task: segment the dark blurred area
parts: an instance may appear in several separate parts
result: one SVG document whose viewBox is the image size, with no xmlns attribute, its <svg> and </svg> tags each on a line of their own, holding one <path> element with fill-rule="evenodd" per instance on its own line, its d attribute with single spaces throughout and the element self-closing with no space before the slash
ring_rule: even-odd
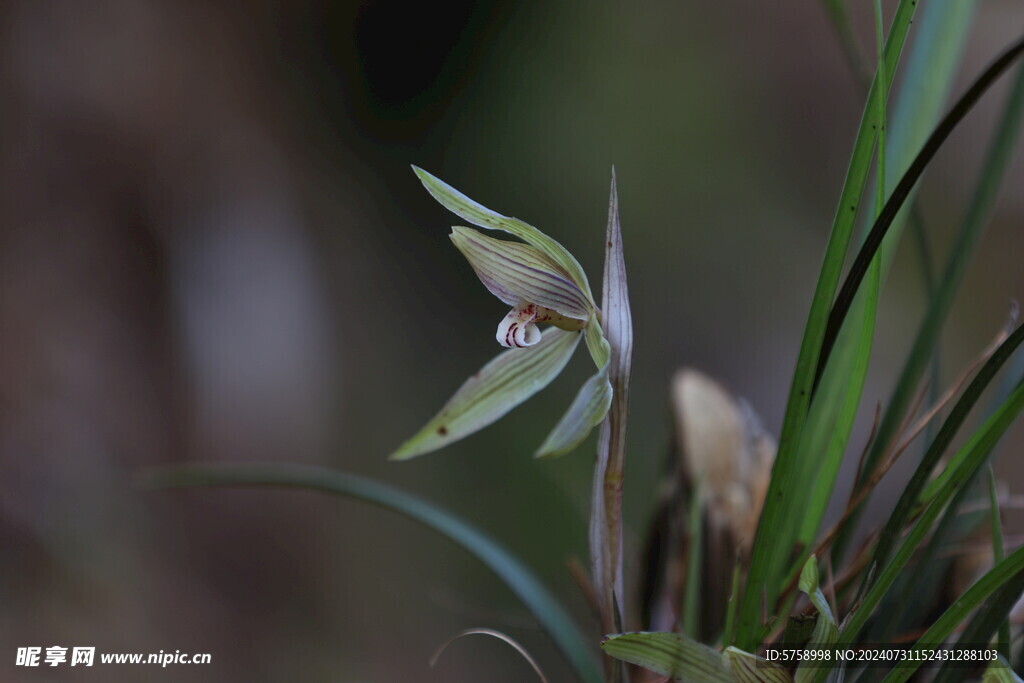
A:
<svg viewBox="0 0 1024 683">
<path fill-rule="evenodd" d="M 530 458 L 589 371 L 582 353 L 549 389 L 490 429 L 445 451 L 401 464 L 385 457 L 434 413 L 466 377 L 499 351 L 492 335 L 506 308 L 487 293 L 446 237 L 454 218 L 433 202 L 408 168 L 415 162 L 496 211 L 520 217 L 566 243 L 598 282 L 611 165 L 617 169 L 636 336 L 626 507 L 627 543 L 637 547 L 670 437 L 668 379 L 683 364 L 699 368 L 748 399 L 775 433 L 863 99 L 818 3 L 626 3 L 174 2 L 167 0 L 23 1 L 0 5 L 0 596 L 3 680 L 376 681 L 521 681 L 533 675 L 513 651 L 489 638 L 458 641 L 433 670 L 427 664 L 437 646 L 464 628 L 483 625 L 508 632 L 536 656 L 554 681 L 569 676 L 559 656 L 517 601 L 485 568 L 447 541 L 383 510 L 309 493 L 225 490 L 152 492 L 136 484 L 145 467 L 196 461 L 277 461 L 317 463 L 380 478 L 463 514 L 526 559 L 583 621 L 591 617 L 564 566 L 568 557 L 584 557 L 593 444 L 552 463 Z M 1013 298 L 1024 299 L 1024 165 L 1018 152 L 944 338 L 944 379 L 950 379 L 995 335 Z M 1000 83 L 941 152 L 922 189 L 924 217 L 941 259 L 960 219 L 1007 84 Z M 852 442 L 859 450 L 870 428 L 870 406 L 885 400 L 925 304 L 915 254 L 904 247 L 886 284 L 863 417 Z M 102 652 L 210 652 L 212 665 L 16 669 L 17 646 L 92 645 Z M 1015 0 L 990 0 L 980 4 L 957 92 L 1016 34 L 1024 16 Z M 1002 444 L 998 472 L 1020 494 L 1021 426 Z M 870 7 L 853 8 L 857 33 L 870 46 Z M 1024 534 L 1024 523 L 1007 515 L 1008 534 Z"/>
</svg>

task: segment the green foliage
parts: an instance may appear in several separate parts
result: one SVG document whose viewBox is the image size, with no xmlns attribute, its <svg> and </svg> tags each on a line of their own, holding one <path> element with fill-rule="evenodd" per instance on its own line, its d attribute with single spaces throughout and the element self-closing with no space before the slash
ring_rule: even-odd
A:
<svg viewBox="0 0 1024 683">
<path fill-rule="evenodd" d="M 765 588 L 764 596 L 759 589 L 744 591 L 738 615 L 735 644 L 745 650 L 753 647 L 762 628 L 761 619 L 762 600 L 774 604 L 788 568 L 800 528 L 811 525 L 806 519 L 808 499 L 815 487 L 810 486 L 821 464 L 821 451 L 812 450 L 810 441 L 801 447 L 810 409 L 828 317 L 839 282 L 861 197 L 867 182 L 876 133 L 881 123 L 877 118 L 881 94 L 890 87 L 917 4 L 914 0 L 904 0 L 899 3 L 885 49 L 884 69 L 874 76 L 857 134 L 798 356 L 780 435 L 776 462 L 754 545 L 747 584 Z M 834 409 L 814 413 L 814 424 L 833 422 Z M 829 449 L 831 458 L 836 459 L 837 447 Z"/>
<path fill-rule="evenodd" d="M 293 464 L 254 464 L 250 465 L 207 465 L 185 466 L 150 473 L 144 480 L 152 488 L 166 488 L 228 486 L 290 488 L 325 493 L 358 499 L 396 512 L 448 538 L 475 556 L 497 575 L 530 610 L 561 651 L 581 681 L 595 683 L 601 679 L 588 641 L 558 601 L 528 567 L 501 545 L 466 521 L 429 502 L 390 486 L 355 475 L 318 467 Z"/>
<path fill-rule="evenodd" d="M 602 649 L 611 656 L 626 662 L 638 665 L 674 680 L 685 681 L 729 682 L 734 680 L 728 666 L 719 652 L 684 635 L 673 633 L 637 632 L 613 635 L 606 638 L 601 644 Z"/>
</svg>

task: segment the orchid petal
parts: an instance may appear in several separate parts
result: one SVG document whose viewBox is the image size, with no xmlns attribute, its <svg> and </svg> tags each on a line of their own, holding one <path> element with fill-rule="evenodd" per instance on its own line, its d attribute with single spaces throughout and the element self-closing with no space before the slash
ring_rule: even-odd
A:
<svg viewBox="0 0 1024 683">
<path fill-rule="evenodd" d="M 539 458 L 562 455 L 576 448 L 603 419 L 607 412 L 612 400 L 612 388 L 605 372 L 599 372 L 590 378 L 581 388 L 568 410 L 534 455 Z"/>
<path fill-rule="evenodd" d="M 549 327 L 544 333 L 540 342 L 530 348 L 505 350 L 463 384 L 436 416 L 414 436 L 391 455 L 391 459 L 404 460 L 442 448 L 491 424 L 545 387 L 561 372 L 579 343 L 580 334 Z"/>
<path fill-rule="evenodd" d="M 488 229 L 504 231 L 517 237 L 536 248 L 561 267 L 570 277 L 580 290 L 590 297 L 590 288 L 585 273 L 578 262 L 564 246 L 532 226 L 518 219 L 505 216 L 486 208 L 427 172 L 413 165 L 414 171 L 430 194 L 446 208 L 476 226 Z"/>
<path fill-rule="evenodd" d="M 561 267 L 536 248 L 525 244 L 495 239 L 468 228 L 456 226 L 450 236 L 453 243 L 467 259 L 482 282 L 492 294 L 511 306 L 527 303 L 539 305 L 567 317 L 583 321 L 591 317 L 593 307 L 588 298 Z"/>
</svg>

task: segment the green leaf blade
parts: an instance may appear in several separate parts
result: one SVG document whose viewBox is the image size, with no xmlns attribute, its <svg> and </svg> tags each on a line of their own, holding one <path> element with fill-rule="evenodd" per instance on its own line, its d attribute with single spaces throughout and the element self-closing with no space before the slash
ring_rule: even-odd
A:
<svg viewBox="0 0 1024 683">
<path fill-rule="evenodd" d="M 884 260 L 883 246 L 891 243 L 887 238 L 903 206 L 926 168 L 952 132 L 972 109 L 991 86 L 1024 52 L 1024 37 L 1013 43 L 989 65 L 956 102 L 932 132 L 890 195 L 852 264 L 830 313 L 819 357 L 819 374 L 829 356 L 831 349 L 849 311 L 862 281 L 876 256 L 881 254 Z"/>
<path fill-rule="evenodd" d="M 882 88 L 890 86 L 916 7 L 916 0 L 900 0 L 885 47 L 885 73 L 876 73 L 861 119 L 832 227 L 798 356 L 784 416 L 778 450 L 769 490 L 754 542 L 747 582 L 737 611 L 735 644 L 746 651 L 754 648 L 761 626 L 762 597 L 774 605 L 778 586 L 784 581 L 781 576 L 789 567 L 786 562 L 792 550 L 797 530 L 796 521 L 806 508 L 807 489 L 795 486 L 797 479 L 810 463 L 804 462 L 798 448 L 810 403 L 820 351 L 832 302 L 838 287 L 860 200 L 866 185 L 875 136 L 877 104 Z M 768 590 L 767 596 L 762 593 L 762 586 Z"/>
<path fill-rule="evenodd" d="M 874 582 L 861 599 L 857 608 L 846 617 L 838 642 L 842 644 L 852 643 L 868 621 L 881 600 L 885 596 L 931 529 L 934 522 L 956 493 L 980 468 L 999 440 L 1024 408 L 1024 383 L 1021 383 L 978 431 L 978 438 L 971 440 L 968 454 L 957 468 L 953 477 L 949 479 L 923 512 L 885 566 L 878 571 Z M 955 622 L 949 623 L 959 613 L 948 610 L 918 642 L 941 642 L 955 626 L 992 591 L 1006 583 L 1020 567 L 1016 562 L 1024 562 L 1023 548 L 1008 556 L 999 567 L 1011 566 L 1016 569 L 1008 575 L 1002 577 L 998 583 L 985 593 Z M 962 597 L 949 609 L 958 608 L 965 601 Z M 1014 558 L 1010 565 L 1005 564 Z"/>
<path fill-rule="evenodd" d="M 730 646 L 723 653 L 735 680 L 739 683 L 790 683 L 794 680 L 787 669 L 773 662 L 769 662 L 763 658 Z"/>
<path fill-rule="evenodd" d="M 1005 552 L 1004 548 L 1001 512 L 999 504 L 997 485 L 994 469 L 990 463 L 988 470 L 988 489 L 990 509 L 990 521 L 993 550 L 993 563 L 1000 563 L 1004 558 Z M 999 625 L 998 644 L 1000 654 L 1009 661 L 1011 654 L 1011 625 L 1008 617 Z"/>
<path fill-rule="evenodd" d="M 918 640 L 911 650 L 918 651 L 944 641 L 970 614 L 991 596 L 1011 582 L 1024 571 L 1024 546 L 1008 555 L 985 574 L 949 607 Z M 909 663 L 898 668 L 885 677 L 885 683 L 899 683 L 910 679 L 920 664 L 908 659 Z"/>
<path fill-rule="evenodd" d="M 979 371 L 957 402 L 919 463 L 897 502 L 896 506 L 882 530 L 873 557 L 874 562 L 881 565 L 886 562 L 921 494 L 925 489 L 944 452 L 975 405 L 996 374 L 1024 340 L 1024 325 L 1021 325 L 1000 345 Z M 953 483 L 963 467 L 968 465 L 977 448 L 993 425 L 998 425 L 1009 416 L 1011 420 L 1019 409 L 1011 400 L 1018 394 L 1019 389 L 1000 408 L 968 441 L 968 445 L 952 458 L 954 463 L 961 463 L 956 467 L 948 467 L 942 476 L 945 480 L 939 491 L 944 491 Z"/>
<path fill-rule="evenodd" d="M 608 636 L 600 645 L 605 653 L 617 659 L 646 668 L 651 671 L 678 681 L 711 681 L 728 683 L 733 680 L 729 669 L 718 652 L 681 634 L 662 632 L 632 632 Z"/>
<path fill-rule="evenodd" d="M 1014 83 L 988 147 L 982 170 L 943 271 L 930 298 L 928 309 L 920 325 L 882 417 L 875 442 L 868 451 L 860 483 L 873 472 L 901 423 L 937 345 L 939 336 L 976 247 L 983 235 L 1018 135 L 1024 110 L 1024 69 L 1019 66 Z M 840 553 L 849 535 L 845 534 L 835 544 Z M 838 560 L 838 553 L 834 553 L 834 559 Z M 856 514 L 850 519 L 856 522 Z"/>
</svg>

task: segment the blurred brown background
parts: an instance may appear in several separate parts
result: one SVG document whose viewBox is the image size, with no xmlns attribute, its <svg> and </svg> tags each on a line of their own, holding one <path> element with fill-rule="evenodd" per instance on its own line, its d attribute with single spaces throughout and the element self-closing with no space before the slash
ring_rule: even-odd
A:
<svg viewBox="0 0 1024 683">
<path fill-rule="evenodd" d="M 444 452 L 403 464 L 385 456 L 435 412 L 462 380 L 499 351 L 492 334 L 505 309 L 483 289 L 445 236 L 453 218 L 431 200 L 408 168 L 415 162 L 495 210 L 521 217 L 562 240 L 598 279 L 610 165 L 617 166 L 636 333 L 627 512 L 630 543 L 641 533 L 669 435 L 668 378 L 679 365 L 698 366 L 750 400 L 775 432 L 862 102 L 820 5 L 814 2 L 488 3 L 173 2 L 169 0 L 23 1 L 0 5 L 0 627 L 3 680 L 376 681 L 521 681 L 531 676 L 524 663 L 496 640 L 460 640 L 431 671 L 426 662 L 437 645 L 467 626 L 498 627 L 524 642 L 556 681 L 568 674 L 557 654 L 508 591 L 477 562 L 445 540 L 378 508 L 304 493 L 235 491 L 149 492 L 134 485 L 144 467 L 197 460 L 312 462 L 372 476 L 428 497 L 471 519 L 524 557 L 583 620 L 589 617 L 563 566 L 568 556 L 583 556 L 592 445 L 556 462 L 534 463 L 529 456 L 589 372 L 582 354 L 550 389 L 494 427 Z M 1019 152 L 943 340 L 946 381 L 994 335 L 1012 299 L 1024 297 L 1024 167 Z M 958 131 L 926 177 L 921 197 L 936 252 L 944 259 L 1005 88 L 1002 82 Z M 864 414 L 886 397 L 925 301 L 915 255 L 903 248 L 885 288 Z M 15 669 L 17 646 L 95 645 L 100 652 L 210 652 L 211 666 Z M 1024 12 L 1015 0 L 981 2 L 956 92 L 1024 26 Z M 1001 448 L 1000 473 L 1020 492 L 1020 425 Z M 871 46 L 868 4 L 853 13 L 859 36 Z M 859 451 L 869 427 L 865 418 L 851 442 Z"/>
</svg>

